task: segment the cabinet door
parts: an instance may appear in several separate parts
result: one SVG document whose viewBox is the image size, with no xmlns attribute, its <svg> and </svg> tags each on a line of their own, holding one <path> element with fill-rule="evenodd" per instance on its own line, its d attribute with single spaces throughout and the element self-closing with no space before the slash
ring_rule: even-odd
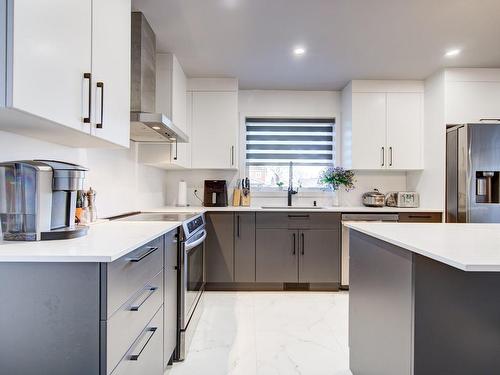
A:
<svg viewBox="0 0 500 375">
<path fill-rule="evenodd" d="M 287 282 L 298 282 L 298 231 L 285 229 L 256 229 L 256 282 L 276 282 L 280 283 Z"/>
<path fill-rule="evenodd" d="M 340 282 L 340 239 L 339 230 L 304 230 L 299 233 L 299 247 L 300 251 L 299 262 L 299 282 L 304 283 L 315 283 Z"/>
<path fill-rule="evenodd" d="M 177 329 L 177 286 L 178 252 L 178 241 L 177 230 L 173 230 L 165 235 L 164 276 L 164 364 L 167 365 L 176 347 Z"/>
<path fill-rule="evenodd" d="M 93 0 L 92 49 L 93 125 L 93 135 L 119 145 L 128 147 L 130 135 L 130 81 L 131 9 L 130 0 Z"/>
<path fill-rule="evenodd" d="M 211 212 L 206 215 L 207 222 L 206 226 L 207 230 L 207 238 L 205 242 L 206 270 L 206 282 L 233 282 L 234 278 L 234 244 L 233 212 Z"/>
<path fill-rule="evenodd" d="M 423 161 L 423 146 L 422 142 L 423 132 L 423 93 L 387 93 L 387 168 L 408 170 L 415 169 L 422 169 Z"/>
<path fill-rule="evenodd" d="M 174 167 L 183 168 L 191 168 L 191 156 L 192 128 L 192 93 L 186 93 L 185 88 L 185 78 L 184 81 L 184 90 L 185 104 L 184 109 L 186 112 L 184 117 L 185 121 L 184 127 L 180 128 L 187 134 L 190 139 L 188 143 L 173 143 L 171 146 L 171 150 L 170 155 L 171 159 L 171 163 Z M 181 105 L 179 105 L 179 109 L 177 109 L 177 112 L 180 111 Z M 175 95 L 181 95 L 180 92 Z"/>
<path fill-rule="evenodd" d="M 386 151 L 386 93 L 353 93 L 352 100 L 352 168 L 357 169 L 364 169 L 368 170 L 385 168 L 387 164 Z"/>
<path fill-rule="evenodd" d="M 255 282 L 255 254 L 256 250 L 255 241 L 255 213 L 253 212 L 235 213 L 235 239 L 234 246 L 235 268 L 235 282 Z"/>
<path fill-rule="evenodd" d="M 237 92 L 192 92 L 192 140 L 191 146 L 192 150 L 192 168 L 203 168 L 226 169 L 236 168 L 237 162 L 238 109 L 237 96 Z"/>
<path fill-rule="evenodd" d="M 89 96 L 88 80 L 84 79 L 84 73 L 91 73 L 91 41 L 92 23 L 91 11 L 92 7 L 91 0 L 67 0 L 63 1 L 49 0 L 38 1 L 26 0 L 17 0 L 13 2 L 13 37 L 12 96 L 7 105 L 77 130 L 90 133 L 90 123 L 83 123 L 83 117 L 88 116 Z"/>
</svg>

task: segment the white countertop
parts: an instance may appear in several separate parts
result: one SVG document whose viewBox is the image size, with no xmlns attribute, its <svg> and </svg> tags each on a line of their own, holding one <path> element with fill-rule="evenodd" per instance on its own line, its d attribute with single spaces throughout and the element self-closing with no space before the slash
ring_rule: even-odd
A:
<svg viewBox="0 0 500 375">
<path fill-rule="evenodd" d="M 280 208 L 262 208 L 261 206 L 239 207 L 232 206 L 224 207 L 213 207 L 191 206 L 184 207 L 168 206 L 163 207 L 144 209 L 143 212 L 192 212 L 199 213 L 213 211 L 226 211 L 233 212 L 231 211 L 270 212 L 282 211 L 287 212 L 299 211 L 306 212 L 359 212 L 367 213 L 402 212 L 444 212 L 440 209 L 412 208 L 384 207 L 347 206 L 333 206 L 317 208 L 301 208 L 300 206 Z"/>
<path fill-rule="evenodd" d="M 5 241 L 0 241 L 0 262 L 111 262 L 123 256 L 141 246 L 181 225 L 181 222 L 145 222 L 111 221 L 90 226 L 88 235 L 79 238 L 63 240 L 27 242 Z"/>
<path fill-rule="evenodd" d="M 465 271 L 500 272 L 500 224 L 442 224 L 420 223 L 377 223 L 355 222 L 344 222 L 347 227 L 435 260 Z"/>
</svg>

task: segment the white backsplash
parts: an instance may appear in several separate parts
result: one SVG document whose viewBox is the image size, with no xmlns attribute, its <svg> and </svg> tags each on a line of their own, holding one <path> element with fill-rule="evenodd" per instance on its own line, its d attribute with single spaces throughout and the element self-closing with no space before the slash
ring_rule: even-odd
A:
<svg viewBox="0 0 500 375">
<path fill-rule="evenodd" d="M 229 204 L 231 205 L 232 199 L 232 191 L 240 177 L 238 171 L 212 170 L 181 170 L 177 171 L 168 171 L 166 182 L 166 204 L 174 207 L 177 203 L 178 182 L 182 180 L 186 181 L 187 185 L 187 200 L 189 205 L 200 206 L 201 202 L 194 196 L 194 191 L 198 190 L 198 196 L 203 199 L 204 180 L 209 179 L 220 179 L 228 181 Z M 356 189 L 350 192 L 340 191 L 339 202 L 340 206 L 357 206 L 361 205 L 361 197 L 364 192 L 377 188 L 383 193 L 391 191 L 402 191 L 406 190 L 406 172 L 356 172 Z M 300 192 L 293 197 L 293 205 L 312 205 L 315 200 L 318 206 L 331 206 L 333 202 L 332 192 L 324 192 L 308 193 Z M 287 201 L 287 194 L 285 191 L 273 194 L 254 193 L 252 196 L 252 205 L 257 206 L 282 205 L 286 205 Z"/>
<path fill-rule="evenodd" d="M 65 161 L 83 165 L 89 169 L 85 181 L 85 188 L 91 187 L 97 191 L 96 201 L 99 218 L 147 208 L 159 207 L 165 205 L 166 192 L 165 179 L 167 173 L 163 170 L 146 166 L 137 163 L 137 147 L 133 141 L 130 149 L 94 149 L 72 148 L 6 132 L 0 132 L 0 161 L 31 159 L 49 159 Z"/>
</svg>

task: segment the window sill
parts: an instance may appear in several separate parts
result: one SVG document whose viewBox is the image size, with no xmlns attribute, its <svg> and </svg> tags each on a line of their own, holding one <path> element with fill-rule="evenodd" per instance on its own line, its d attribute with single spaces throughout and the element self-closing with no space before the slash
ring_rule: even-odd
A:
<svg viewBox="0 0 500 375">
<path fill-rule="evenodd" d="M 299 190 L 299 192 L 294 196 L 299 197 L 318 197 L 318 198 L 331 196 L 332 192 L 319 189 L 307 189 L 309 190 L 303 189 L 305 190 Z M 253 190 L 251 195 L 254 197 L 260 197 L 264 198 L 269 197 L 269 198 L 282 197 L 287 197 L 287 190 L 277 191 L 257 191 Z"/>
</svg>

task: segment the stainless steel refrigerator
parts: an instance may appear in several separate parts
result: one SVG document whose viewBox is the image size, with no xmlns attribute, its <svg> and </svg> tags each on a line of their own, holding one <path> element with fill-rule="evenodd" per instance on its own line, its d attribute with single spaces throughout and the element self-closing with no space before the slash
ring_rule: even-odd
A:
<svg viewBox="0 0 500 375">
<path fill-rule="evenodd" d="M 447 131 L 446 149 L 446 222 L 490 223 L 500 223 L 500 123 L 490 123 L 467 124 L 450 127 Z"/>
</svg>

